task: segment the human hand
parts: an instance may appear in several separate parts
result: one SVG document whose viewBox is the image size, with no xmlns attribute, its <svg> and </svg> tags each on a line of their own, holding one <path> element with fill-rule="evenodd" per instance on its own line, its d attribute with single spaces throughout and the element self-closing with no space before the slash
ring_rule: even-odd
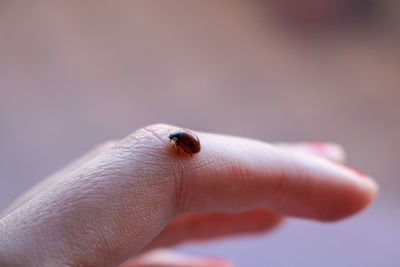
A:
<svg viewBox="0 0 400 267">
<path fill-rule="evenodd" d="M 184 153 L 178 154 L 173 150 L 168 138 L 169 133 L 180 129 L 173 126 L 159 124 L 142 128 L 120 141 L 109 142 L 93 150 L 66 168 L 47 179 L 26 193 L 0 216 L 0 265 L 37 266 L 113 266 L 121 263 L 130 257 L 136 256 L 125 262 L 123 266 L 221 266 L 228 263 L 203 259 L 186 258 L 163 251 L 150 252 L 151 249 L 170 246 L 188 240 L 207 239 L 241 233 L 264 231 L 274 228 L 286 217 L 300 217 L 323 221 L 339 220 L 360 211 L 374 199 L 377 189 L 375 182 L 370 178 L 332 161 L 340 161 L 344 158 L 339 148 L 332 145 L 316 150 L 304 145 L 272 145 L 249 139 L 213 134 L 196 132 L 201 142 L 202 150 L 192 158 Z"/>
</svg>

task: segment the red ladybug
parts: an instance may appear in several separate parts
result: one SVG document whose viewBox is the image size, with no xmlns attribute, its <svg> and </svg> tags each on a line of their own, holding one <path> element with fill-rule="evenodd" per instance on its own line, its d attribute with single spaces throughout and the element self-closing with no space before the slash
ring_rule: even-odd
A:
<svg viewBox="0 0 400 267">
<path fill-rule="evenodd" d="M 198 153 L 200 150 L 200 142 L 198 137 L 193 133 L 183 130 L 178 132 L 170 134 L 169 137 L 170 141 L 174 141 L 175 142 L 175 146 L 177 149 L 178 154 L 180 150 L 181 149 L 186 153 L 190 154 L 192 157 L 192 154 Z"/>
</svg>

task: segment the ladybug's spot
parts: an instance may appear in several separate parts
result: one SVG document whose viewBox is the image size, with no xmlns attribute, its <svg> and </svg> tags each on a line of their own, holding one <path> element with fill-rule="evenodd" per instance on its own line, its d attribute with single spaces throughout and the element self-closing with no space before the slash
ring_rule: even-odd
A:
<svg viewBox="0 0 400 267">
<path fill-rule="evenodd" d="M 189 144 L 190 147 L 194 146 L 194 142 L 192 141 L 190 141 Z"/>
</svg>

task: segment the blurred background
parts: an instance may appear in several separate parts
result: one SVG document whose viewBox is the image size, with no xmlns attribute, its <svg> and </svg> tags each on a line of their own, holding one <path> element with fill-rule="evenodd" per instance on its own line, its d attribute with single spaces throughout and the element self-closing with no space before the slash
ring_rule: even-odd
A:
<svg viewBox="0 0 400 267">
<path fill-rule="evenodd" d="M 198 130 L 245 136 L 270 142 L 283 141 L 331 141 L 341 143 L 347 149 L 349 164 L 376 178 L 380 185 L 380 193 L 376 202 L 364 212 L 344 221 L 331 224 L 295 219 L 289 220 L 284 226 L 270 234 L 227 238 L 208 243 L 184 244 L 175 249 L 186 253 L 230 258 L 239 266 L 399 266 L 400 222 L 399 200 L 400 116 L 400 1 L 350 0 L 212 1 L 3 1 L 0 5 L 0 208 L 4 209 L 18 196 L 40 180 L 61 168 L 89 149 L 106 140 L 120 138 L 145 125 L 162 122 Z"/>
</svg>

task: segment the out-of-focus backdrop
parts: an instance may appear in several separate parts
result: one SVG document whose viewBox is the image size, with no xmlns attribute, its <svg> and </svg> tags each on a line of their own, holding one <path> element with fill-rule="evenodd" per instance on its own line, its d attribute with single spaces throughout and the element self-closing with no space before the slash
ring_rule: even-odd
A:
<svg viewBox="0 0 400 267">
<path fill-rule="evenodd" d="M 400 140 L 400 5 L 399 1 L 345 0 L 219 1 L 0 1 L 0 209 L 5 208 L 19 195 L 46 176 L 59 169 L 100 142 L 122 137 L 140 127 L 159 121 L 199 130 L 246 136 L 272 142 L 278 141 L 326 140 L 341 143 L 347 148 L 349 164 L 376 178 L 380 185 L 380 193 L 376 202 L 363 213 L 332 225 L 293 219 L 271 234 L 228 238 L 209 243 L 184 244 L 176 249 L 188 253 L 214 255 L 231 259 L 239 266 L 400 266 L 399 246 L 400 242 L 399 176 Z"/>
</svg>

